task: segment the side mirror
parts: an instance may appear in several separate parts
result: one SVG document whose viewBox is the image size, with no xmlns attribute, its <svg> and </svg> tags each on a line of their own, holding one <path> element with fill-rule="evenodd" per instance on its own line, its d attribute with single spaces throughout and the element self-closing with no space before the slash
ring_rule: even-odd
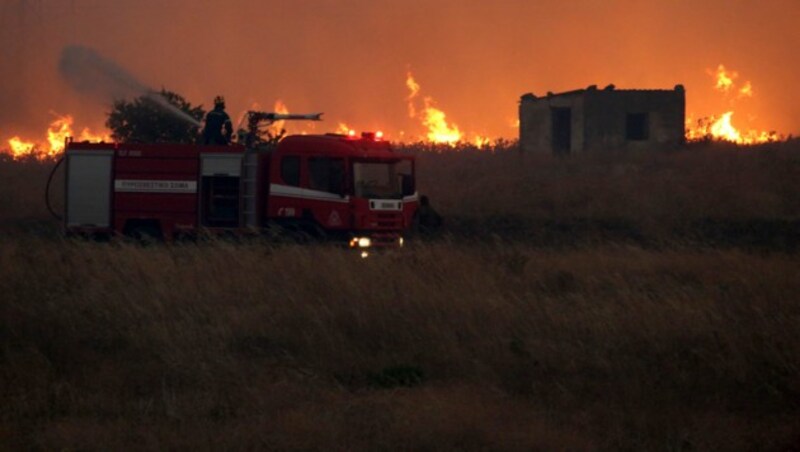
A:
<svg viewBox="0 0 800 452">
<path fill-rule="evenodd" d="M 416 191 L 415 180 L 413 176 L 408 174 L 401 174 L 401 184 L 402 194 L 404 197 L 413 195 Z"/>
</svg>

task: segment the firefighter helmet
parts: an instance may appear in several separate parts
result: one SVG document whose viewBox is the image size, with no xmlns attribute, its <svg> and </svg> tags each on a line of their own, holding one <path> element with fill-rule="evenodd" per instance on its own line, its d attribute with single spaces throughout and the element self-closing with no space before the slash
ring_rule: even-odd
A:
<svg viewBox="0 0 800 452">
<path fill-rule="evenodd" d="M 224 110 L 225 106 L 225 102 L 224 97 L 220 96 L 216 96 L 214 100 L 214 103 L 215 107 L 223 108 Z"/>
</svg>

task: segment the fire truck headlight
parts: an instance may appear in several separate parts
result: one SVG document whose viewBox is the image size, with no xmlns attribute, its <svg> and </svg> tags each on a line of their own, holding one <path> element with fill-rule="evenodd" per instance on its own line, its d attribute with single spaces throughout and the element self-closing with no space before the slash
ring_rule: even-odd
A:
<svg viewBox="0 0 800 452">
<path fill-rule="evenodd" d="M 404 245 L 404 239 L 403 237 L 399 237 L 398 242 L 399 247 L 403 247 Z"/>
<path fill-rule="evenodd" d="M 371 245 L 371 239 L 368 237 L 355 237 L 350 240 L 349 245 L 352 248 L 369 248 Z"/>
</svg>

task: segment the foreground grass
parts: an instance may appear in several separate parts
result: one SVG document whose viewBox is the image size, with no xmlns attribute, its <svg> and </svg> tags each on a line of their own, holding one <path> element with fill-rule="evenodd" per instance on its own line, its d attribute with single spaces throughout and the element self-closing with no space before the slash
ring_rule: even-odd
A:
<svg viewBox="0 0 800 452">
<path fill-rule="evenodd" d="M 707 145 L 664 153 L 588 154 L 560 160 L 548 155 L 521 155 L 511 146 L 489 152 L 466 149 L 445 153 L 405 149 L 418 154 L 419 186 L 446 218 L 445 238 L 366 261 L 337 249 L 220 242 L 143 248 L 116 242 L 101 244 L 62 240 L 43 205 L 43 191 L 52 163 L 15 162 L 0 156 L 0 449 L 418 449 L 625 449 L 632 450 L 749 449 L 786 450 L 800 444 L 800 307 L 797 302 L 800 285 L 800 141 L 748 148 Z M 53 201 L 58 207 L 63 180 L 57 175 Z"/>
<path fill-rule="evenodd" d="M 605 246 L 554 252 L 516 244 L 453 245 L 445 241 L 363 261 L 337 249 L 223 243 L 152 247 L 44 240 L 25 235 L 0 240 L 0 444 L 9 448 L 76 449 L 273 448 L 430 450 L 439 449 L 784 449 L 800 443 L 800 304 L 800 257 L 788 255 L 755 255 L 737 251 L 648 251 L 637 248 Z"/>
</svg>

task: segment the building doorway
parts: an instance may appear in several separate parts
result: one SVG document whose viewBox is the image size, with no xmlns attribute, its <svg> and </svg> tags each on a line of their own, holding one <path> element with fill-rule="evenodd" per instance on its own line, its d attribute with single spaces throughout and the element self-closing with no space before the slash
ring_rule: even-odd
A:
<svg viewBox="0 0 800 452">
<path fill-rule="evenodd" d="M 571 108 L 551 108 L 552 132 L 552 142 L 554 154 L 568 154 L 571 149 Z"/>
</svg>

